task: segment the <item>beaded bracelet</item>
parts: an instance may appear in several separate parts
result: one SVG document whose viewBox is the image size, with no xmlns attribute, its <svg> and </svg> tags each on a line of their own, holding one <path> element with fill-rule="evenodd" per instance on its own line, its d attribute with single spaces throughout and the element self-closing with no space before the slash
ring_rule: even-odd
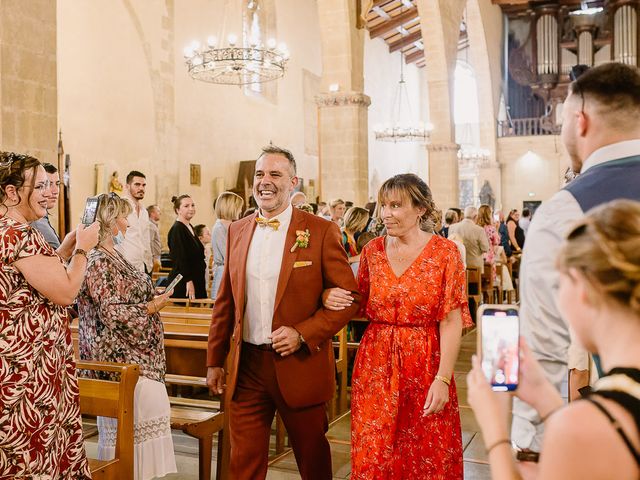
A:
<svg viewBox="0 0 640 480">
<path fill-rule="evenodd" d="M 511 444 L 510 440 L 506 438 L 496 441 L 487 448 L 486 449 L 487 454 L 489 454 L 493 449 L 502 444 Z"/>
</svg>

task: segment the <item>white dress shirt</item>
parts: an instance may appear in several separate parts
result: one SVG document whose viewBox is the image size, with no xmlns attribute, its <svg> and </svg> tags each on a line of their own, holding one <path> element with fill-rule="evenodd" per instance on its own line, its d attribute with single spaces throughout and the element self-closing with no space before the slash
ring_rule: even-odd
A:
<svg viewBox="0 0 640 480">
<path fill-rule="evenodd" d="M 248 252 L 246 267 L 246 305 L 244 317 L 243 340 L 256 345 L 271 343 L 272 323 L 275 305 L 275 298 L 288 229 L 291 221 L 292 208 L 290 204 L 286 210 L 274 218 L 280 221 L 279 229 L 275 230 L 269 226 L 256 226 Z"/>
<path fill-rule="evenodd" d="M 583 217 L 584 213 L 576 199 L 567 190 L 561 190 L 541 204 L 531 222 L 523 253 L 520 271 L 520 305 L 521 333 L 543 367 L 548 378 L 562 394 L 565 399 L 567 395 L 567 371 L 572 368 L 587 369 L 589 360 L 586 351 L 572 339 L 568 324 L 560 315 L 556 304 L 559 281 L 559 274 L 555 267 L 556 258 L 563 241 L 574 222 Z M 542 439 L 543 425 L 535 425 L 534 421 L 538 418 L 535 411 L 515 398 L 513 414 L 512 437 L 518 447 L 539 451 Z M 593 152 L 583 163 L 582 174 L 590 168 L 608 161 L 640 154 L 640 140 L 631 140 L 608 145 Z"/>
<path fill-rule="evenodd" d="M 142 272 L 145 272 L 145 266 L 147 272 L 151 272 L 153 267 L 153 259 L 151 251 L 150 222 L 147 211 L 141 204 L 139 215 L 136 211 L 136 205 L 132 199 L 125 196 L 124 198 L 132 205 L 132 212 L 127 218 L 129 226 L 126 232 L 124 242 L 115 247 L 135 268 Z"/>
</svg>

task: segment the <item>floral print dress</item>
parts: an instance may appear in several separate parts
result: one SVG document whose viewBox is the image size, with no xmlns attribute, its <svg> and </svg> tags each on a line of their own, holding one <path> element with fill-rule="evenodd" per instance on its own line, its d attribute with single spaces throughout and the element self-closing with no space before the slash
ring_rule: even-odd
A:
<svg viewBox="0 0 640 480">
<path fill-rule="evenodd" d="M 166 366 L 163 325 L 158 313 L 148 314 L 147 305 L 154 297 L 154 289 L 149 276 L 133 267 L 118 251 L 110 252 L 97 247 L 89 255 L 85 279 L 78 298 L 79 324 L 79 346 L 81 359 L 139 364 L 140 375 L 134 395 L 134 480 L 144 480 L 163 476 L 176 470 L 170 426 L 170 405 L 164 382 Z M 114 458 L 117 433 L 117 419 L 98 417 L 99 440 L 98 445 L 98 457 L 103 460 Z"/>
<path fill-rule="evenodd" d="M 362 339 L 355 363 L 352 384 L 352 476 L 353 480 L 402 479 L 463 479 L 463 467 L 461 430 L 455 382 L 452 378 L 449 390 L 449 401 L 441 412 L 425 417 L 422 413 L 427 394 L 440 365 L 439 323 L 450 312 L 460 308 L 464 327 L 472 324 L 468 308 L 465 287 L 465 270 L 455 243 L 434 234 L 413 264 L 398 278 L 393 271 L 384 250 L 385 237 L 375 238 L 363 249 L 358 277 L 362 309 L 370 323 Z"/>
<path fill-rule="evenodd" d="M 52 303 L 31 286 L 13 264 L 18 260 L 37 255 L 58 256 L 36 229 L 3 216 L 0 221 L 0 479 L 36 478 L 49 479 L 74 479 L 91 478 L 85 454 L 79 405 L 79 393 L 73 356 L 73 347 L 66 308 Z"/>
</svg>

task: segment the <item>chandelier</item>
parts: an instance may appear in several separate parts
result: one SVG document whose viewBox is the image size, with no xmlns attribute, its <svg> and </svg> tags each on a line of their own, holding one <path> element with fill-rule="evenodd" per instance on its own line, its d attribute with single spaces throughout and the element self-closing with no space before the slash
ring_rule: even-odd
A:
<svg viewBox="0 0 640 480">
<path fill-rule="evenodd" d="M 251 28 L 250 34 L 245 34 L 243 45 L 238 45 L 238 37 L 234 32 L 226 35 L 226 3 L 221 32 L 218 37 L 210 36 L 203 47 L 197 40 L 185 48 L 184 55 L 188 71 L 192 78 L 209 83 L 233 85 L 245 85 L 268 82 L 280 78 L 284 75 L 290 54 L 284 42 L 278 45 L 276 39 L 270 38 L 265 43 L 261 40 L 260 29 Z M 252 28 L 258 21 L 258 16 L 262 7 L 259 0 L 249 0 L 247 7 L 247 15 L 256 16 L 251 22 Z M 227 0 L 235 3 L 240 4 L 241 0 Z M 227 45 L 221 44 L 226 36 Z M 242 18 L 242 14 L 238 16 L 234 18 Z"/>
<path fill-rule="evenodd" d="M 400 51 L 400 79 L 394 96 L 392 101 L 390 122 L 374 127 L 374 133 L 376 140 L 388 142 L 418 142 L 427 143 L 433 126 L 422 122 L 413 122 L 413 118 L 406 83 L 404 79 L 404 52 Z"/>
<path fill-rule="evenodd" d="M 462 146 L 457 153 L 458 159 L 462 167 L 477 168 L 489 166 L 490 152 L 488 149 L 473 147 Z"/>
</svg>

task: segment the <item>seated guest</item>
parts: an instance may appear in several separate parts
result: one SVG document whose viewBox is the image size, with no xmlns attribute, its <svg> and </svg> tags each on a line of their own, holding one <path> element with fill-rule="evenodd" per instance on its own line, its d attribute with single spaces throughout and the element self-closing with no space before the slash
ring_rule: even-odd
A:
<svg viewBox="0 0 640 480">
<path fill-rule="evenodd" d="M 194 299 L 207 298 L 206 281 L 205 274 L 206 270 L 204 246 L 196 236 L 190 221 L 195 215 L 195 205 L 189 194 L 171 198 L 177 218 L 168 234 L 168 245 L 173 263 L 173 267 L 168 279 L 169 283 L 180 273 L 183 277 L 176 287 L 173 294 L 177 298 L 185 298 Z"/>
<path fill-rule="evenodd" d="M 298 207 L 299 205 L 307 203 L 307 199 L 305 193 L 301 191 L 297 191 L 292 194 L 290 199 L 292 207 Z"/>
<path fill-rule="evenodd" d="M 466 250 L 466 263 L 467 267 L 479 268 L 482 273 L 484 268 L 484 263 L 483 254 L 489 250 L 489 245 L 486 233 L 483 228 L 475 224 L 478 212 L 476 208 L 472 206 L 465 207 L 464 218 L 462 221 L 451 226 L 449 230 L 449 235 L 456 233 L 461 238 Z"/>
<path fill-rule="evenodd" d="M 89 253 L 86 276 L 77 300 L 79 316 L 79 347 L 81 360 L 90 360 L 139 364 L 140 376 L 135 388 L 134 401 L 134 476 L 136 480 L 148 479 L 177 471 L 174 456 L 170 425 L 170 405 L 164 382 L 166 364 L 163 340 L 163 326 L 158 312 L 166 305 L 171 291 L 156 296 L 150 277 L 136 268 L 113 247 L 122 242 L 128 226 L 127 218 L 133 209 L 129 202 L 113 193 L 103 195 L 96 214 L 100 227 L 98 246 Z M 117 419 L 98 417 L 98 458 L 104 460 L 114 457 L 117 432 Z"/>
<path fill-rule="evenodd" d="M 211 298 L 215 300 L 220 284 L 224 268 L 226 252 L 229 225 L 234 221 L 239 219 L 244 205 L 243 199 L 238 195 L 232 192 L 227 191 L 220 194 L 215 203 L 215 212 L 217 219 L 212 228 L 211 241 L 211 246 L 213 257 L 213 280 L 211 290 Z"/>
<path fill-rule="evenodd" d="M 573 226 L 558 256 L 557 263 L 560 275 L 557 299 L 559 310 L 583 346 L 592 353 L 598 353 L 606 374 L 596 382 L 591 393 L 565 407 L 563 400 L 526 344 L 521 342 L 520 382 L 514 394 L 536 410 L 545 426 L 542 447 L 536 472 L 528 472 L 543 480 L 586 479 L 637 479 L 640 474 L 640 351 L 640 210 L 640 203 L 627 200 L 617 200 L 595 208 Z M 508 479 L 522 479 L 528 461 L 518 467 L 514 460 L 509 437 L 508 412 L 512 398 L 509 394 L 493 392 L 482 369 L 481 360 L 474 356 L 472 360 L 473 368 L 467 377 L 469 400 L 482 431 L 493 478 Z"/>
</svg>

